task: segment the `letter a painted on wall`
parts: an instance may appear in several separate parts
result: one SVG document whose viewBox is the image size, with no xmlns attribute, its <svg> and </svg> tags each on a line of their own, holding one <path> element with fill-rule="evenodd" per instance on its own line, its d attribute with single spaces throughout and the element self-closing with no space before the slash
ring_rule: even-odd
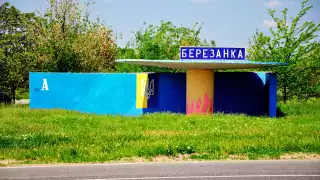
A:
<svg viewBox="0 0 320 180">
<path fill-rule="evenodd" d="M 43 81 L 42 85 L 42 89 L 40 90 L 45 91 L 43 90 L 48 91 L 49 90 L 48 83 L 47 84 L 47 79 L 44 78 Z"/>
</svg>

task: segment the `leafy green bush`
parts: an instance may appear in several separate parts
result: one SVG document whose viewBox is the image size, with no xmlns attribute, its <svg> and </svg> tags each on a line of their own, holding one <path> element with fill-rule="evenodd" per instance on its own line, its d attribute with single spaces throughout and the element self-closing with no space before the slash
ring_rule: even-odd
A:
<svg viewBox="0 0 320 180">
<path fill-rule="evenodd" d="M 215 42 L 213 41 L 208 42 L 206 39 L 201 39 L 199 36 L 201 32 L 202 26 L 196 23 L 193 28 L 183 27 L 179 27 L 175 26 L 172 22 L 161 21 L 159 26 L 153 25 L 149 25 L 148 27 L 144 27 L 140 30 L 135 33 L 135 38 L 128 42 L 125 48 L 118 48 L 118 59 L 135 59 L 158 60 L 176 60 L 180 59 L 179 50 L 180 46 L 215 46 Z M 184 70 L 179 70 L 164 68 L 150 67 L 146 67 L 137 65 L 123 64 L 121 63 L 117 65 L 117 71 L 122 72 L 180 72 Z"/>
</svg>

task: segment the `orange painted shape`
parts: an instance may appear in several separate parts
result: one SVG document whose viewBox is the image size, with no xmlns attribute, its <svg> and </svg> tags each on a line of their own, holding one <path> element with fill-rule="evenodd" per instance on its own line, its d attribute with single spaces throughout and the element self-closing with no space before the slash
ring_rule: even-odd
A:
<svg viewBox="0 0 320 180">
<path fill-rule="evenodd" d="M 188 115 L 193 114 L 211 114 L 213 113 L 213 109 L 214 81 L 214 72 L 211 70 L 187 70 L 187 98 L 186 111 Z"/>
</svg>

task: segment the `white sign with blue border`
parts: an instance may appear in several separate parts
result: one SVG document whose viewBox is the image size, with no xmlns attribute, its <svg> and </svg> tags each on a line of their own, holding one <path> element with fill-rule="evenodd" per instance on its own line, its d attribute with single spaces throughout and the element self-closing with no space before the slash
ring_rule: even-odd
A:
<svg viewBox="0 0 320 180">
<path fill-rule="evenodd" d="M 245 48 L 235 48 L 215 47 L 180 47 L 180 59 L 183 60 L 233 60 L 245 60 Z"/>
</svg>

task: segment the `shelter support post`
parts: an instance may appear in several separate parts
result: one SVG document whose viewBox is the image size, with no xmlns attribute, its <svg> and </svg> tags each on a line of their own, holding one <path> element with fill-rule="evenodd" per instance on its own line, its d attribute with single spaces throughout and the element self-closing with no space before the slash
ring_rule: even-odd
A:
<svg viewBox="0 0 320 180">
<path fill-rule="evenodd" d="M 268 114 L 270 115 L 268 116 L 273 118 L 277 116 L 277 83 L 277 78 L 276 74 L 268 74 L 267 78 L 268 88 L 268 92 L 269 98 L 268 96 L 269 103 L 268 101 L 269 107 L 268 106 L 269 111 Z"/>
<path fill-rule="evenodd" d="M 187 78 L 186 99 L 187 100 L 186 105 L 186 114 L 189 115 L 204 115 L 211 114 L 213 113 L 214 99 L 214 74 L 213 70 L 187 70 L 186 74 Z"/>
</svg>

